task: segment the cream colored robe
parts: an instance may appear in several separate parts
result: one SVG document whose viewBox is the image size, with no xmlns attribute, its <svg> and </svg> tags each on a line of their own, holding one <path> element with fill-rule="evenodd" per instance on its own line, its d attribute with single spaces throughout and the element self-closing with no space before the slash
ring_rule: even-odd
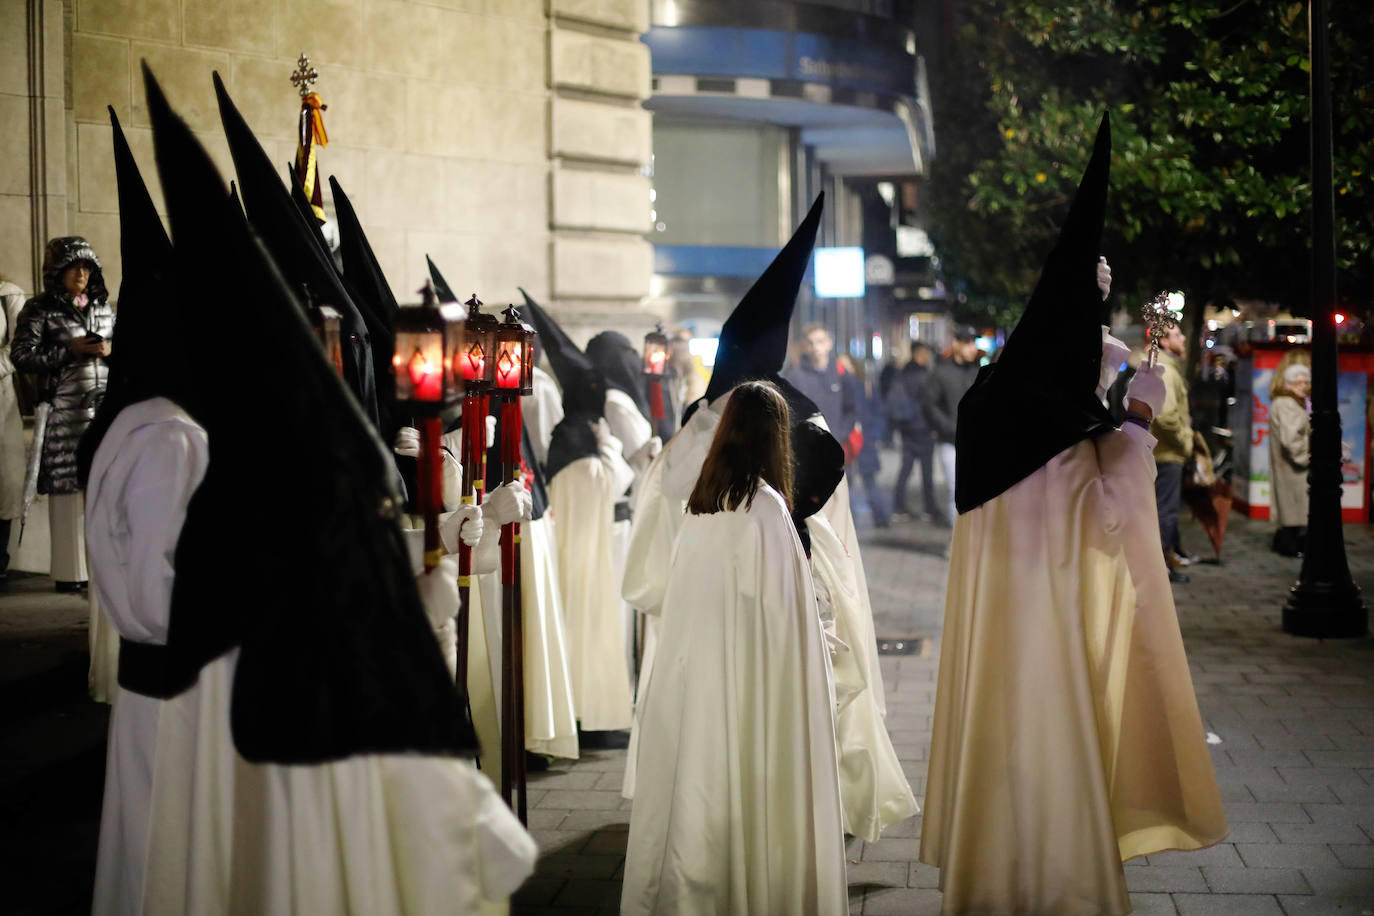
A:
<svg viewBox="0 0 1374 916">
<path fill-rule="evenodd" d="M 1292 396 L 1282 395 L 1274 399 L 1270 409 L 1269 436 L 1269 451 L 1273 518 L 1280 527 L 1305 527 L 1308 519 L 1308 468 L 1310 461 L 1310 421 L 1304 404 Z"/>
<path fill-rule="evenodd" d="M 920 859 L 941 869 L 942 913 L 1121 914 L 1131 910 L 1121 862 L 1165 849 L 1197 849 L 1220 842 L 1228 832 L 1186 660 L 1159 539 L 1153 489 L 1152 437 L 1130 424 L 1126 429 L 1073 445 L 1005 493 L 958 518 L 953 537 Z"/>
<path fill-rule="evenodd" d="M 659 653 L 642 692 L 643 715 L 636 793 L 631 816 L 621 904 L 621 914 L 844 914 L 847 910 L 844 849 L 826 647 L 806 558 L 784 501 L 764 485 L 749 508 L 688 517 L 681 527 L 665 592 Z"/>
<path fill-rule="evenodd" d="M 623 730 L 631 727 L 630 675 L 627 668 L 622 611 L 614 560 L 613 531 L 614 505 L 629 485 L 634 474 L 620 456 L 618 443 L 614 452 L 578 459 L 560 470 L 546 486 L 554 522 L 554 535 L 575 710 L 583 730 Z"/>
</svg>

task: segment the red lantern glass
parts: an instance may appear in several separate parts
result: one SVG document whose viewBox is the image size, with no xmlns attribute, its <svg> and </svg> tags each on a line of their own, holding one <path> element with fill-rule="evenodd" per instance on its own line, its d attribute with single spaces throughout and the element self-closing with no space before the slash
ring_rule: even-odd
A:
<svg viewBox="0 0 1374 916">
<path fill-rule="evenodd" d="M 645 336 L 643 355 L 643 371 L 646 376 L 661 377 L 665 371 L 669 350 L 669 340 L 660 324 Z"/>
<path fill-rule="evenodd" d="M 533 354 L 534 332 L 532 328 L 521 321 L 518 311 L 513 305 L 504 310 L 505 320 L 499 324 L 495 364 L 495 385 L 498 390 L 527 395 L 533 393 Z"/>
<path fill-rule="evenodd" d="M 421 305 L 403 306 L 396 315 L 394 329 L 393 370 L 397 402 L 412 412 L 422 414 L 435 413 L 443 407 L 456 401 L 461 394 L 447 349 L 455 340 L 454 325 L 461 326 L 461 311 L 454 306 L 435 306 L 432 292 L 428 287 L 422 293 L 424 300 Z"/>
<path fill-rule="evenodd" d="M 450 350 L 453 373 L 464 383 L 466 394 L 472 396 L 483 393 L 492 386 L 495 378 L 495 364 L 492 357 L 496 348 L 496 330 L 500 323 L 494 317 L 480 312 L 481 303 L 474 294 L 465 304 L 468 310 L 465 320 L 461 323 L 462 331 L 456 335 L 455 346 Z"/>
</svg>

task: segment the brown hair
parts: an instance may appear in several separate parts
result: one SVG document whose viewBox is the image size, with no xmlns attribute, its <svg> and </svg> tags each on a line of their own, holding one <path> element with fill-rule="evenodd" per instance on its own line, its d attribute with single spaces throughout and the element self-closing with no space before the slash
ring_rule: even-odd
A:
<svg viewBox="0 0 1374 916">
<path fill-rule="evenodd" d="M 790 434 L 791 420 L 788 404 L 779 389 L 767 381 L 750 381 L 739 384 L 732 390 L 687 506 L 689 514 L 710 514 L 722 511 L 734 511 L 742 504 L 750 507 L 761 483 L 767 483 L 780 493 L 790 508 L 792 503 L 793 459 Z"/>
</svg>

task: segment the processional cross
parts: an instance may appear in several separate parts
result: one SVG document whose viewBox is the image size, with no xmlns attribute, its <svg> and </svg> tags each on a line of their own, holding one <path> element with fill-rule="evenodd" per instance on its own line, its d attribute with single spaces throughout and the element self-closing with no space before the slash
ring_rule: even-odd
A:
<svg viewBox="0 0 1374 916">
<path fill-rule="evenodd" d="M 297 67 L 290 78 L 291 83 L 298 88 L 300 96 L 304 98 L 311 92 L 314 83 L 318 81 L 319 73 L 317 69 L 311 65 L 311 61 L 303 51 L 297 61 Z"/>
<path fill-rule="evenodd" d="M 1148 367 L 1153 368 L 1156 364 L 1162 338 L 1169 328 L 1177 325 L 1178 321 L 1170 306 L 1171 297 L 1165 290 L 1147 302 L 1142 308 L 1142 317 L 1147 329 L 1150 340 L 1150 346 L 1148 358 Z"/>
</svg>

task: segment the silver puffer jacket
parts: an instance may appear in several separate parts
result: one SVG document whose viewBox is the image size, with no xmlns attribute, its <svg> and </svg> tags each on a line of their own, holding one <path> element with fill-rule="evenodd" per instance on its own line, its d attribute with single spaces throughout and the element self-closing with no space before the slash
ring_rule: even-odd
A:
<svg viewBox="0 0 1374 916">
<path fill-rule="evenodd" d="M 52 400 L 53 408 L 48 423 L 39 478 L 39 492 L 58 494 L 77 493 L 76 447 L 94 415 L 106 386 L 108 369 L 105 358 L 77 356 L 69 347 L 70 340 L 94 332 L 112 341 L 115 313 L 104 298 L 88 303 L 84 310 L 78 310 L 68 299 L 54 292 L 48 292 L 27 302 L 18 317 L 10 353 L 15 368 L 38 375 L 41 400 Z"/>
</svg>

